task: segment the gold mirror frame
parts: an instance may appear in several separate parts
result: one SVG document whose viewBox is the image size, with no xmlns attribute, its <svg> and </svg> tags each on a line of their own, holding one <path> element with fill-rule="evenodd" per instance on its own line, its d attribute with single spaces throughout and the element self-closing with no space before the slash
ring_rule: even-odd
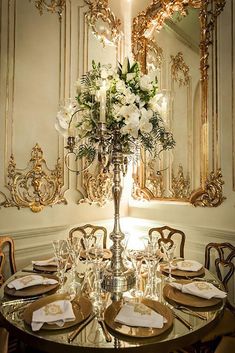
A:
<svg viewBox="0 0 235 353">
<path fill-rule="evenodd" d="M 163 26 L 166 19 L 171 19 L 173 14 L 178 11 L 183 16 L 187 15 L 187 11 L 189 6 L 199 10 L 200 36 L 200 43 L 199 47 L 200 53 L 200 73 L 201 97 L 201 140 L 200 142 L 202 147 L 200 171 L 200 187 L 192 192 L 187 201 L 191 203 L 195 206 L 212 207 L 218 206 L 224 201 L 222 186 L 223 184 L 221 171 L 219 168 L 209 173 L 209 167 L 208 108 L 208 80 L 209 58 L 209 48 L 213 41 L 213 33 L 217 17 L 222 11 L 225 5 L 226 0 L 164 0 L 153 0 L 146 10 L 141 12 L 138 16 L 133 19 L 132 40 L 132 50 L 135 61 L 140 61 L 141 69 L 145 74 L 147 71 L 147 54 L 149 49 L 156 52 L 156 48 L 153 48 L 153 41 L 146 37 L 146 31 L 150 32 L 155 29 L 160 30 Z M 137 199 L 146 199 L 150 200 L 159 198 L 155 197 L 147 185 L 146 174 L 147 163 L 141 163 L 140 167 L 134 174 L 134 180 L 133 197 Z M 161 175 L 156 173 L 154 182 L 159 184 Z M 182 201 L 179 197 L 173 200 Z M 218 165 L 218 163 L 213 162 L 213 165 Z M 181 174 L 181 180 L 185 181 Z"/>
</svg>

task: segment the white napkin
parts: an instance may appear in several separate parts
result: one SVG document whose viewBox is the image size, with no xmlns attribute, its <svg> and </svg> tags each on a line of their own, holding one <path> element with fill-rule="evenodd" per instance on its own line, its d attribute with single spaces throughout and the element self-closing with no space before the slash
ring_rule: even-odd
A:
<svg viewBox="0 0 235 353">
<path fill-rule="evenodd" d="M 7 284 L 8 288 L 12 289 L 13 288 L 17 290 L 19 290 L 28 287 L 42 284 L 45 285 L 54 284 L 58 283 L 58 281 L 54 279 L 50 278 L 48 278 L 38 275 L 29 275 L 22 277 L 14 280 Z"/>
<path fill-rule="evenodd" d="M 157 313 L 153 310 L 145 305 L 141 303 L 128 303 L 123 305 L 123 306 L 116 317 L 114 321 L 117 322 L 124 324 L 128 326 L 145 327 L 158 328 L 162 328 L 166 320 L 163 316 Z"/>
<path fill-rule="evenodd" d="M 57 262 L 55 257 L 53 257 L 51 258 L 46 260 L 32 261 L 33 266 L 34 265 L 41 266 L 57 266 Z"/>
<path fill-rule="evenodd" d="M 67 300 L 59 300 L 48 304 L 45 306 L 33 312 L 31 326 L 33 331 L 41 330 L 40 329 L 44 323 L 53 324 L 55 324 L 59 326 L 59 327 L 63 327 L 64 323 L 69 321 L 73 321 L 75 320 L 75 316 L 73 310 L 71 302 Z"/>
<path fill-rule="evenodd" d="M 220 290 L 211 283 L 200 281 L 196 281 L 191 283 L 185 284 L 175 283 L 177 282 L 170 283 L 171 286 L 179 290 L 183 293 L 185 293 L 197 296 L 205 299 L 218 298 L 224 298 L 228 295 L 225 292 Z"/>
<path fill-rule="evenodd" d="M 175 264 L 173 268 L 176 268 L 180 270 L 187 271 L 199 271 L 203 266 L 202 264 L 196 261 L 192 260 L 186 260 L 182 261 L 179 261 Z"/>
</svg>

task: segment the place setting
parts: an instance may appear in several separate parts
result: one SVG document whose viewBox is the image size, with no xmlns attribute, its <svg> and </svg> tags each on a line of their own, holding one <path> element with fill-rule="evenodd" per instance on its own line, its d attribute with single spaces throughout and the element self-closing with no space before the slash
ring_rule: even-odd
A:
<svg viewBox="0 0 235 353">
<path fill-rule="evenodd" d="M 138 301 L 127 301 L 125 300 L 115 301 L 110 305 L 107 308 L 104 313 L 104 318 L 105 322 L 111 331 L 115 334 L 120 334 L 125 336 L 129 339 L 138 339 L 149 338 L 162 335 L 170 330 L 173 325 L 173 315 L 171 309 L 159 302 L 154 300 L 143 298 Z"/>
<path fill-rule="evenodd" d="M 211 283 L 206 281 L 201 281 L 193 280 L 195 281 L 187 280 L 179 280 L 166 284 L 163 289 L 163 295 L 165 299 L 173 305 L 182 305 L 188 307 L 194 308 L 198 310 L 202 309 L 207 311 L 212 310 L 215 306 L 220 305 L 227 295 L 227 293 L 219 289 Z"/>
</svg>

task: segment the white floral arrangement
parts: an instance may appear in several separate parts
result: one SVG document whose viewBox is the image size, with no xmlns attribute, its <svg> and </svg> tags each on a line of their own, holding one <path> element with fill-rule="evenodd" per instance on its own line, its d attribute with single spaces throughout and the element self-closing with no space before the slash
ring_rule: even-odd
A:
<svg viewBox="0 0 235 353">
<path fill-rule="evenodd" d="M 143 147 L 151 153 L 157 153 L 161 150 L 170 149 L 174 147 L 175 143 L 171 132 L 166 129 L 164 122 L 160 114 L 161 108 L 159 105 L 159 95 L 157 83 L 157 79 L 148 75 L 141 74 L 139 65 L 136 61 L 131 65 L 126 57 L 122 66 L 120 63 L 116 71 L 112 69 L 111 65 L 103 65 L 92 62 L 92 69 L 77 82 L 77 97 L 59 110 L 56 120 L 56 129 L 64 136 L 72 136 L 84 142 L 79 145 L 78 158 L 86 157 L 92 160 L 95 156 L 100 137 L 98 133 L 100 124 L 101 123 L 105 124 L 105 129 L 107 133 L 106 140 L 107 145 L 112 145 L 113 134 L 114 130 L 118 130 L 123 153 L 128 154 L 135 153 L 136 148 Z"/>
</svg>

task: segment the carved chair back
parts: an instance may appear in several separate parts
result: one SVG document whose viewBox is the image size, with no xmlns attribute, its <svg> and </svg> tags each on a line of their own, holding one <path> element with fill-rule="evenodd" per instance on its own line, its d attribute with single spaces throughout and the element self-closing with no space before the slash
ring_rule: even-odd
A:
<svg viewBox="0 0 235 353">
<path fill-rule="evenodd" d="M 167 244 L 168 242 L 171 246 L 175 243 L 178 244 L 179 242 L 179 254 L 181 258 L 185 258 L 184 257 L 185 235 L 183 231 L 169 227 L 170 226 L 165 226 L 161 227 L 159 227 L 151 228 L 148 233 L 151 242 L 153 236 L 155 235 L 159 235 L 160 237 L 158 240 L 159 247 L 163 243 Z"/>
<path fill-rule="evenodd" d="M 91 224 L 87 224 L 83 226 L 79 226 L 71 229 L 69 233 L 69 238 L 71 238 L 71 239 L 75 236 L 79 237 L 82 245 L 83 249 L 85 249 L 85 245 L 84 240 L 85 239 L 89 240 L 90 245 L 93 246 L 97 242 L 98 238 L 102 237 L 102 242 L 103 248 L 107 248 L 107 231 L 105 227 L 92 225 Z"/>
<path fill-rule="evenodd" d="M 9 262 L 10 272 L 11 275 L 15 273 L 16 271 L 15 257 L 14 250 L 14 243 L 12 238 L 8 236 L 0 236 L 0 287 L 4 282 L 5 278 L 4 273 L 6 272 L 5 269 L 5 264 L 6 266 Z"/>
<path fill-rule="evenodd" d="M 214 258 L 214 265 L 216 272 L 217 275 L 219 279 L 223 284 L 226 291 L 228 291 L 228 285 L 229 281 L 232 277 L 234 275 L 235 269 L 235 248 L 232 244 L 226 242 L 226 243 L 208 243 L 205 249 L 205 267 L 209 270 L 212 265 L 212 252 L 213 250 Z"/>
</svg>

